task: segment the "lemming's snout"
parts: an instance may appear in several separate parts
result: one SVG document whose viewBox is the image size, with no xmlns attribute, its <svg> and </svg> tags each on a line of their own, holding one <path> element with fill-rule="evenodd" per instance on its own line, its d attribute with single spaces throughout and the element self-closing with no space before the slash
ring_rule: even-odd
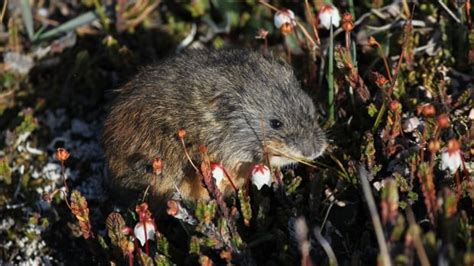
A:
<svg viewBox="0 0 474 266">
<path fill-rule="evenodd" d="M 301 143 L 300 148 L 301 155 L 305 157 L 305 158 L 314 159 L 320 156 L 324 151 L 327 145 L 325 139 L 323 138 L 319 138 L 309 142 L 303 143 Z"/>
</svg>

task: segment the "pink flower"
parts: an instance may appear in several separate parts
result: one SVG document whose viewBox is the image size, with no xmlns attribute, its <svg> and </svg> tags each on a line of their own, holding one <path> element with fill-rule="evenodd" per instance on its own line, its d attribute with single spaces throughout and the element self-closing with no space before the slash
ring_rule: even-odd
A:
<svg viewBox="0 0 474 266">
<path fill-rule="evenodd" d="M 143 246 L 146 242 L 146 240 L 154 240 L 156 228 L 154 223 L 151 221 L 144 222 L 146 223 L 141 222 L 137 223 L 134 229 L 134 234 L 136 238 L 140 241 L 141 246 Z M 145 236 L 146 233 L 146 238 Z"/>
<path fill-rule="evenodd" d="M 341 17 L 337 8 L 331 4 L 327 4 L 322 7 L 318 14 L 319 20 L 320 25 L 329 30 L 331 25 L 332 24 L 334 28 L 335 27 L 339 27 L 340 23 Z"/>
<path fill-rule="evenodd" d="M 251 179 L 253 184 L 256 185 L 258 190 L 260 190 L 261 189 L 263 185 L 271 186 L 272 180 L 271 172 L 267 166 L 263 164 L 258 164 L 253 167 L 251 174 Z"/>
</svg>

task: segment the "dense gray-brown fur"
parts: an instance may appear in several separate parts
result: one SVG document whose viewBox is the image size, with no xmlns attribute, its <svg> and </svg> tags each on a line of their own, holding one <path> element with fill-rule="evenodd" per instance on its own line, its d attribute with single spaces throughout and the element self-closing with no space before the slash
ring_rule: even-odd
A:
<svg viewBox="0 0 474 266">
<path fill-rule="evenodd" d="M 321 154 L 326 145 L 325 137 L 317 123 L 315 108 L 311 99 L 301 89 L 290 66 L 269 56 L 245 50 L 225 50 L 219 51 L 198 50 L 187 52 L 167 59 L 156 65 L 145 68 L 128 83 L 120 89 L 119 95 L 113 104 L 104 126 L 103 144 L 115 186 L 140 190 L 145 188 L 152 180 L 151 162 L 158 157 L 163 159 L 162 177 L 158 182 L 154 193 L 161 194 L 173 191 L 173 181 L 181 190 L 185 197 L 196 198 L 202 197 L 192 186 L 200 186 L 186 157 L 177 135 L 178 130 L 182 128 L 187 131 L 186 144 L 197 163 L 200 157 L 196 147 L 202 144 L 207 146 L 212 160 L 220 162 L 240 179 L 247 174 L 238 168 L 243 165 L 264 161 L 262 142 L 296 156 L 313 159 Z M 292 162 L 287 159 L 275 155 L 274 164 L 281 166 Z M 272 129 L 272 121 L 279 120 L 282 125 L 280 129 Z"/>
</svg>

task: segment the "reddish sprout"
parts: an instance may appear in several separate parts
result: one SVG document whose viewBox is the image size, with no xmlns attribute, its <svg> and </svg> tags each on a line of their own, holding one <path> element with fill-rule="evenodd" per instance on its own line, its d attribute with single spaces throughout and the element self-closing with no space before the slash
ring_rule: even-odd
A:
<svg viewBox="0 0 474 266">
<path fill-rule="evenodd" d="M 58 148 L 56 151 L 56 156 L 57 160 L 61 161 L 62 162 L 66 161 L 70 156 L 70 154 L 66 149 L 62 148 Z"/>
</svg>

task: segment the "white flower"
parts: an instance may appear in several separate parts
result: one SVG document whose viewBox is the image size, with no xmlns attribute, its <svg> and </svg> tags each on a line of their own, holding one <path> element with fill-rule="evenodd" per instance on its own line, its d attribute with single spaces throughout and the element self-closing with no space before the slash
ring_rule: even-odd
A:
<svg viewBox="0 0 474 266">
<path fill-rule="evenodd" d="M 453 175 L 461 165 L 462 163 L 461 155 L 459 151 L 457 152 L 450 153 L 446 151 L 442 153 L 441 158 L 441 169 L 444 170 L 448 168 Z"/>
<path fill-rule="evenodd" d="M 335 6 L 328 4 L 329 5 L 324 5 L 321 9 L 318 16 L 319 18 L 320 25 L 329 30 L 332 22 L 333 27 L 339 27 L 340 23 L 341 17 L 338 10 Z"/>
<path fill-rule="evenodd" d="M 252 174 L 251 179 L 253 184 L 256 185 L 258 190 L 260 190 L 261 189 L 263 185 L 271 186 L 272 180 L 271 172 L 270 171 L 268 167 L 262 164 L 258 164 L 253 167 L 251 174 Z"/>
<path fill-rule="evenodd" d="M 41 8 L 37 9 L 37 14 L 42 17 L 47 18 L 49 13 L 48 9 L 44 8 Z"/>
<path fill-rule="evenodd" d="M 146 228 L 146 232 L 147 240 L 154 240 L 155 238 L 155 233 L 156 229 L 154 223 L 153 223 L 149 221 L 145 223 L 141 222 L 137 223 L 134 229 L 134 233 L 135 237 L 139 240 L 142 247 L 145 243 L 145 226 Z"/>
<path fill-rule="evenodd" d="M 220 185 L 220 184 L 225 176 L 225 173 L 223 167 L 219 164 L 212 164 L 211 167 L 212 171 L 211 172 L 213 178 L 214 178 L 216 186 L 219 187 Z"/>
<path fill-rule="evenodd" d="M 377 181 L 373 183 L 373 187 L 378 191 L 380 191 L 384 186 L 384 180 L 380 181 Z"/>
<path fill-rule="evenodd" d="M 454 174 L 461 165 L 462 164 L 462 160 L 460 150 L 460 145 L 458 141 L 454 139 L 451 139 L 448 143 L 448 147 L 441 155 L 441 166 L 440 166 L 442 170 L 449 169 L 452 174 Z"/>
<path fill-rule="evenodd" d="M 416 117 L 412 117 L 404 121 L 403 126 L 403 131 L 407 133 L 409 133 L 411 132 L 419 126 L 420 122 L 418 118 Z"/>
<path fill-rule="evenodd" d="M 296 26 L 295 17 L 294 13 L 291 10 L 287 9 L 283 9 L 275 13 L 274 18 L 274 24 L 279 30 L 283 25 L 288 24 L 292 26 Z"/>
</svg>

